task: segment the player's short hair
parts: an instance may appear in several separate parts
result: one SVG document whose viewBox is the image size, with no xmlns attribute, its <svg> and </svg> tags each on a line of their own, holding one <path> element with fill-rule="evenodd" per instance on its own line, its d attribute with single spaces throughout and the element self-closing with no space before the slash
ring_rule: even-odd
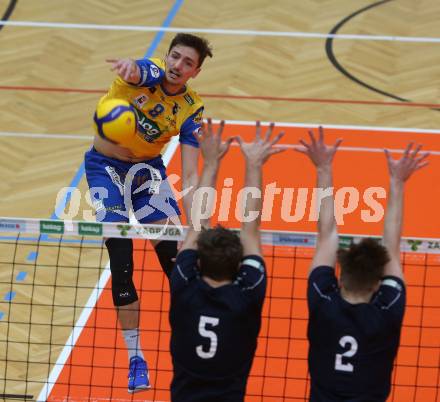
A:
<svg viewBox="0 0 440 402">
<path fill-rule="evenodd" d="M 214 228 L 207 229 L 203 229 L 199 235 L 197 240 L 197 244 L 200 264 L 199 268 L 201 274 L 215 280 L 234 280 L 238 272 L 240 262 L 243 257 L 243 247 L 237 234 L 230 230 L 219 225 Z"/>
<path fill-rule="evenodd" d="M 352 243 L 348 249 L 338 249 L 338 258 L 341 268 L 341 281 L 346 289 L 354 292 L 359 291 L 363 292 L 372 290 L 383 277 L 385 265 L 390 261 L 390 258 L 387 249 L 376 240 L 371 238 L 366 238 L 357 244 Z"/>
<path fill-rule="evenodd" d="M 208 56 L 212 58 L 213 57 L 212 48 L 209 42 L 205 39 L 191 34 L 183 33 L 178 33 L 173 39 L 170 44 L 168 51 L 168 54 L 174 46 L 181 45 L 190 47 L 196 50 L 199 56 L 198 68 L 202 65 L 206 57 Z"/>
</svg>

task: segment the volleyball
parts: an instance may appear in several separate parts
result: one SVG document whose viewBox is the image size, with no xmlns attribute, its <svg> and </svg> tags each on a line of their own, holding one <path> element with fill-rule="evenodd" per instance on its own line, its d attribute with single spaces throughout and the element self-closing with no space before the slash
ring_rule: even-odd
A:
<svg viewBox="0 0 440 402">
<path fill-rule="evenodd" d="M 94 125 L 97 135 L 113 143 L 119 144 L 123 144 L 129 141 L 136 134 L 137 120 L 134 108 L 128 101 L 121 99 L 111 99 L 100 102 L 98 105 L 94 117 Z"/>
</svg>

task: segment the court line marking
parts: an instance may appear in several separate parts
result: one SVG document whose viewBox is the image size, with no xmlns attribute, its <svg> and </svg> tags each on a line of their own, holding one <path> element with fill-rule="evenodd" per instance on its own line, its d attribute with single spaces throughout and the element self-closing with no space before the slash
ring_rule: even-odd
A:
<svg viewBox="0 0 440 402">
<path fill-rule="evenodd" d="M 326 124 L 313 122 L 305 123 L 282 122 L 274 122 L 276 127 L 307 128 L 316 128 L 320 126 L 329 129 L 335 129 L 359 131 L 384 131 L 392 133 L 411 133 L 437 135 L 440 135 L 440 129 L 394 127 L 376 126 L 350 125 Z M 4 131 L 0 131 L 0 137 L 6 137 L 39 138 L 73 139 L 90 140 L 94 138 L 93 135 L 81 134 L 70 134 L 56 133 L 52 134 L 44 133 L 14 132 Z M 255 121 L 230 120 L 226 119 L 224 124 L 231 125 L 255 126 Z M 268 121 L 261 121 L 261 125 L 266 126 L 271 123 Z M 221 119 L 212 119 L 213 123 L 218 124 Z"/>
<path fill-rule="evenodd" d="M 70 335 L 46 381 L 36 401 L 46 401 L 58 379 L 58 378 L 78 339 L 87 321 L 95 307 L 99 297 L 110 277 L 110 262 L 108 262 L 87 302 L 91 301 L 92 308 L 87 309 L 84 307 L 79 318 Z M 184 0 L 175 0 L 173 5 L 162 24 L 162 28 L 170 24 L 178 12 Z M 72 187 L 78 187 L 79 181 L 84 173 L 84 160 L 78 169 L 70 185 Z M 147 57 L 154 52 L 159 43 L 156 37 L 162 38 L 163 33 L 155 36 L 145 55 Z M 55 209 L 53 215 L 61 208 L 63 209 L 69 200 L 67 195 Z M 171 154 L 177 147 L 178 143 L 177 139 L 173 142 L 171 141 L 167 149 Z M 168 161 L 172 159 L 172 155 L 167 155 Z M 79 327 L 79 332 L 75 333 L 76 327 Z M 104 281 L 104 287 L 98 285 Z M 46 399 L 40 399 L 43 395 Z M 174 148 L 170 149 L 172 143 Z M 93 303 L 93 296 L 96 296 Z M 73 340 L 69 343 L 69 339 Z"/>
<path fill-rule="evenodd" d="M 440 43 L 440 38 L 436 37 L 413 37 L 409 36 L 377 35 L 343 34 L 333 34 L 313 32 L 289 31 L 240 30 L 236 29 L 191 28 L 129 25 L 117 25 L 95 24 L 73 23 L 46 22 L 30 21 L 0 21 L 0 25 L 5 26 L 43 28 L 78 29 L 117 31 L 160 32 L 162 34 L 167 32 L 176 33 L 181 32 L 207 34 L 246 36 L 288 37 L 293 38 L 320 39 L 336 38 L 346 40 L 377 41 L 385 41 L 415 43 Z"/>
<path fill-rule="evenodd" d="M 339 146 L 338 151 L 358 152 L 377 153 L 384 154 L 384 148 L 375 148 L 353 147 L 347 147 Z M 274 146 L 276 148 L 285 147 L 289 149 L 295 149 L 303 147 L 295 144 L 279 144 Z M 385 148 L 392 153 L 404 153 L 406 149 Z M 425 152 L 429 152 L 431 156 L 440 156 L 440 151 L 434 151 L 427 149 L 421 149 Z M 235 143 L 232 143 L 231 146 L 238 147 L 239 145 Z"/>
<path fill-rule="evenodd" d="M 74 135 L 52 134 L 54 135 L 46 134 L 38 134 L 14 133 L 4 133 L 0 132 L 0 137 L 8 137 L 31 138 L 36 138 L 55 139 L 59 140 L 70 139 L 88 141 L 92 140 L 94 136 L 88 136 L 80 135 L 76 136 Z M 341 151 L 356 152 L 382 153 L 384 152 L 383 148 L 352 147 L 342 147 L 337 148 Z M 281 144 L 274 147 L 286 147 L 290 149 L 294 149 L 300 147 L 296 144 Z M 440 151 L 430 150 L 426 149 L 425 152 L 429 152 L 433 156 L 440 156 Z M 390 152 L 397 153 L 403 153 L 404 149 L 387 148 Z M 232 146 L 237 146 L 239 145 L 233 142 Z M 178 136 L 174 136 L 173 139 L 178 139 Z M 51 218 L 56 220 L 56 216 Z M 166 151 L 163 156 L 163 158 L 165 157 Z"/>
<path fill-rule="evenodd" d="M 361 100 L 336 99 L 320 98 L 305 98 L 281 97 L 262 95 L 236 95 L 226 94 L 204 93 L 198 93 L 203 98 L 225 99 L 240 100 L 256 101 L 260 100 L 267 101 L 307 103 L 338 104 L 345 104 L 357 106 L 359 105 L 389 107 L 400 107 L 421 108 L 440 109 L 440 104 L 436 103 L 423 103 L 405 100 L 395 102 L 385 101 Z M 0 90 L 11 91 L 29 91 L 40 92 L 63 93 L 99 94 L 104 94 L 108 91 L 101 89 L 67 88 L 65 87 L 46 87 L 28 86 L 0 85 Z"/>
</svg>

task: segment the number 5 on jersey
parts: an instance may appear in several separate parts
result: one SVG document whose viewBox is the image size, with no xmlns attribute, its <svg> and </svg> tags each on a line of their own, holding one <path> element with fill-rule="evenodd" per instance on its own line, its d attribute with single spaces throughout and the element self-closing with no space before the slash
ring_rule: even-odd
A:
<svg viewBox="0 0 440 402">
<path fill-rule="evenodd" d="M 196 348 L 196 352 L 199 357 L 203 359 L 209 359 L 214 357 L 216 353 L 217 349 L 218 341 L 217 335 L 214 331 L 207 329 L 207 325 L 214 327 L 219 324 L 219 319 L 215 317 L 203 316 L 203 314 L 200 318 L 198 328 L 199 333 L 202 337 L 207 338 L 210 340 L 209 348 L 208 351 L 203 350 L 203 346 L 199 344 Z"/>
</svg>

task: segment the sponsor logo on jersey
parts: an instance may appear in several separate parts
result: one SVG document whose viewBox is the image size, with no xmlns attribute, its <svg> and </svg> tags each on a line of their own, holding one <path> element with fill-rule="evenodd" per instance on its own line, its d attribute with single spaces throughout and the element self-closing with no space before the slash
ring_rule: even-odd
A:
<svg viewBox="0 0 440 402">
<path fill-rule="evenodd" d="M 179 112 L 180 108 L 180 107 L 175 101 L 172 111 L 173 115 L 175 115 Z"/>
<path fill-rule="evenodd" d="M 142 94 L 136 98 L 135 101 L 136 107 L 137 105 L 140 109 L 141 108 L 146 104 L 149 99 L 149 98 L 146 94 Z"/>
<path fill-rule="evenodd" d="M 152 77 L 154 78 L 158 78 L 160 76 L 160 72 L 159 68 L 155 65 L 151 64 L 153 65 L 150 65 L 150 72 Z"/>
<path fill-rule="evenodd" d="M 144 140 L 148 142 L 153 142 L 162 135 L 162 131 L 155 122 L 147 118 L 145 114 L 139 110 L 135 109 L 137 117 L 138 125 L 138 131 Z"/>
<path fill-rule="evenodd" d="M 200 110 L 197 114 L 193 119 L 194 124 L 198 125 L 201 124 L 203 115 L 203 110 Z"/>
<path fill-rule="evenodd" d="M 166 116 L 165 118 L 166 120 L 169 124 L 168 132 L 171 128 L 176 128 L 177 124 L 175 118 L 171 116 Z"/>
<path fill-rule="evenodd" d="M 185 94 L 184 97 L 184 98 L 189 105 L 194 105 L 195 103 L 193 99 L 189 94 Z"/>
</svg>

